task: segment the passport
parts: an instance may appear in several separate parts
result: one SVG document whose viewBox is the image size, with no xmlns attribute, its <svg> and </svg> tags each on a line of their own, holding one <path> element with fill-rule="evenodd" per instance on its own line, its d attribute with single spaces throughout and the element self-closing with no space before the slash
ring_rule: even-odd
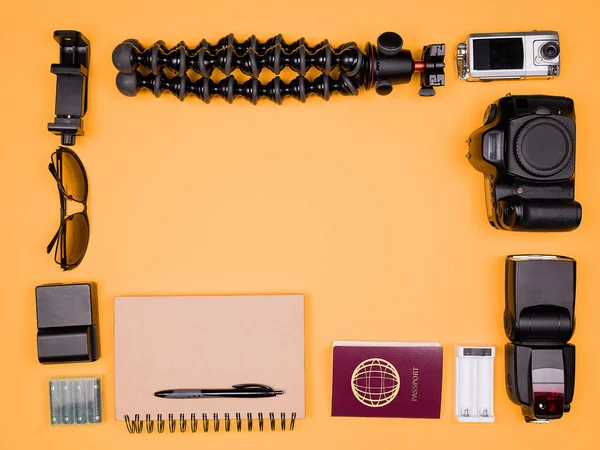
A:
<svg viewBox="0 0 600 450">
<path fill-rule="evenodd" d="M 443 350 L 440 343 L 387 342 L 353 341 L 334 341 L 333 347 L 332 408 L 332 416 L 373 417 L 414 418 L 440 418 L 443 363 Z"/>
</svg>

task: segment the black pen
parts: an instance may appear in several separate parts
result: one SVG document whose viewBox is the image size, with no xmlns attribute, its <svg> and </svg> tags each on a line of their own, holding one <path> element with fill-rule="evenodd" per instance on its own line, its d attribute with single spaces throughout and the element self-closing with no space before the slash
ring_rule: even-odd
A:
<svg viewBox="0 0 600 450">
<path fill-rule="evenodd" d="M 161 398 L 176 399 L 207 398 L 253 398 L 272 397 L 283 394 L 283 390 L 275 390 L 266 385 L 258 384 L 238 384 L 232 386 L 232 389 L 174 389 L 155 392 L 154 395 Z"/>
</svg>

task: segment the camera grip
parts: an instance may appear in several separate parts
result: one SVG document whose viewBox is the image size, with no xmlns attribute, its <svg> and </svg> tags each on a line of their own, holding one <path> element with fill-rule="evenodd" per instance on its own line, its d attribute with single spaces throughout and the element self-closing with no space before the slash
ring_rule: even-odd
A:
<svg viewBox="0 0 600 450">
<path fill-rule="evenodd" d="M 544 200 L 538 201 L 518 201 L 514 202 L 510 201 L 500 201 L 498 205 L 499 218 L 502 223 L 502 227 L 509 230 L 518 231 L 569 231 L 578 227 L 581 221 L 582 215 L 582 209 L 580 204 L 575 201 L 568 202 Z"/>
</svg>

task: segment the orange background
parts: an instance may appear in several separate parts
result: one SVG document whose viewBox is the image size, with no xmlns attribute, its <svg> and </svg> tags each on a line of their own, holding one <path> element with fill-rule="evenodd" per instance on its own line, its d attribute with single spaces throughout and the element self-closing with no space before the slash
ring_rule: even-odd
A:
<svg viewBox="0 0 600 450">
<path fill-rule="evenodd" d="M 598 11 L 574 1 L 429 3 L 388 1 L 302 2 L 105 2 L 2 2 L 0 20 L 3 59 L 0 134 L 3 140 L 1 185 L 3 254 L 1 299 L 0 448 L 174 449 L 195 448 L 250 449 L 363 448 L 458 449 L 557 448 L 592 449 L 600 442 L 597 429 L 600 316 L 597 281 L 600 219 L 598 129 Z M 113 379 L 113 296 L 135 294 L 295 293 L 306 293 L 306 373 L 308 418 L 298 423 L 295 433 L 197 433 L 130 436 L 114 418 Z M 289 41 L 304 35 L 311 44 L 327 38 L 335 45 L 354 39 L 362 47 L 386 30 L 397 30 L 417 57 L 425 43 L 447 43 L 447 85 L 433 98 L 418 98 L 418 78 L 384 98 L 362 90 L 358 98 L 333 97 L 329 103 L 313 97 L 304 104 L 289 98 L 281 108 L 265 100 L 255 107 L 241 98 L 231 105 L 217 98 L 209 106 L 192 97 L 181 103 L 168 93 L 158 100 L 146 91 L 135 99 L 123 97 L 114 87 L 113 47 L 131 36 L 148 45 L 161 38 L 171 45 L 183 39 L 194 46 L 203 37 L 212 42 L 232 31 L 242 40 L 254 32 L 261 39 L 281 32 Z M 575 100 L 578 121 L 577 198 L 583 205 L 584 217 L 580 229 L 566 234 L 520 234 L 493 230 L 486 221 L 482 176 L 467 163 L 465 139 L 480 123 L 486 105 L 507 93 L 568 95 Z M 577 330 L 572 342 L 578 346 L 576 392 L 571 412 L 559 421 L 541 427 L 524 423 L 519 408 L 508 401 L 503 380 L 504 257 L 510 253 L 562 253 L 578 260 Z M 440 341 L 445 347 L 442 420 L 330 418 L 331 344 L 334 339 Z M 90 181 L 91 241 L 84 262 L 75 271 L 63 273 L 44 250 L 59 224 L 57 187 L 46 167 L 59 139 L 45 130 L 53 117 L 56 79 L 49 66 L 58 61 L 59 48 L 51 36 L 55 29 L 79 29 L 90 39 L 92 48 L 86 133 L 74 148 L 83 161 Z M 87 281 L 98 282 L 102 359 L 92 364 L 42 366 L 37 362 L 34 288 L 41 283 Z M 556 80 L 466 84 L 455 77 L 455 46 L 470 32 L 534 30 L 556 29 L 561 33 L 562 73 Z M 495 424 L 458 424 L 454 419 L 453 346 L 457 343 L 496 344 Z M 47 377 L 102 374 L 106 423 L 87 427 L 49 427 Z"/>
</svg>

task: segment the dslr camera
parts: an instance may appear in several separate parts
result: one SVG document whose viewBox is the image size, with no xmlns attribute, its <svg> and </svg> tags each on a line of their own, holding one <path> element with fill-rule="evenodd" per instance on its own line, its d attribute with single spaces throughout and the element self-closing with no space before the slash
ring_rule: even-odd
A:
<svg viewBox="0 0 600 450">
<path fill-rule="evenodd" d="M 574 102 L 571 98 L 539 95 L 513 96 L 509 95 L 488 106 L 484 116 L 484 125 L 472 133 L 468 139 L 469 149 L 467 156 L 472 166 L 484 174 L 486 204 L 489 223 L 495 228 L 512 231 L 569 231 L 578 227 L 581 221 L 582 213 L 581 205 L 574 200 L 575 164 L 575 121 Z"/>
<path fill-rule="evenodd" d="M 459 78 L 468 81 L 489 81 L 499 79 L 552 78 L 560 74 L 560 53 L 559 36 L 556 31 L 531 31 L 533 32 L 469 34 L 463 43 L 459 44 L 457 50 L 457 69 Z"/>
</svg>

